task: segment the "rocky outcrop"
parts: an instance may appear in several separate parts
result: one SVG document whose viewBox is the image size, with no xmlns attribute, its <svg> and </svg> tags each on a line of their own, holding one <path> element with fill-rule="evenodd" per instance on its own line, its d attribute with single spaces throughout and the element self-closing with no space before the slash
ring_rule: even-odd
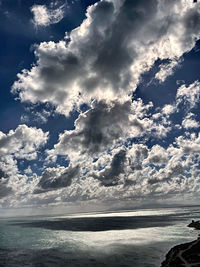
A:
<svg viewBox="0 0 200 267">
<path fill-rule="evenodd" d="M 196 228 L 194 229 L 200 230 L 200 221 L 193 221 L 187 226 L 189 227 Z"/>
<path fill-rule="evenodd" d="M 167 253 L 166 258 L 161 265 L 161 267 L 180 267 L 178 266 L 192 267 L 197 266 L 195 267 L 200 267 L 200 235 L 199 235 L 198 239 L 189 243 L 182 244 L 174 247 Z M 193 228 L 197 230 L 200 230 L 200 221 L 196 221 L 192 220 L 192 222 L 187 226 Z"/>
<path fill-rule="evenodd" d="M 197 266 L 195 267 L 200 267 L 200 239 L 198 239 L 189 243 L 182 244 L 174 247 L 167 253 L 165 261 L 161 264 L 161 267 L 184 267 L 182 266 L 188 267 L 192 267 Z"/>
</svg>

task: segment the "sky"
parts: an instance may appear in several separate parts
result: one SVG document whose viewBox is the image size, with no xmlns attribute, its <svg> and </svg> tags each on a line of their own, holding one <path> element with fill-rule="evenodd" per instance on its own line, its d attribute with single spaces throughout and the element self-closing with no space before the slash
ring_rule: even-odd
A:
<svg viewBox="0 0 200 267">
<path fill-rule="evenodd" d="M 0 213 L 22 209 L 31 211 L 44 210 L 60 212 L 64 209 L 71 211 L 128 208 L 145 205 L 192 204 L 199 202 L 200 180 L 200 102 L 200 2 L 195 3 L 191 0 L 100 0 L 59 0 L 55 1 L 29 0 L 0 0 L 0 168 Z"/>
</svg>

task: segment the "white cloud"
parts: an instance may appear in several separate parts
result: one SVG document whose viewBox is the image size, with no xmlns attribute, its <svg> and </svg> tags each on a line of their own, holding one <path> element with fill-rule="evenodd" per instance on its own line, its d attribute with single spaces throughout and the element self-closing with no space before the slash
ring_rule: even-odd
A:
<svg viewBox="0 0 200 267">
<path fill-rule="evenodd" d="M 43 133 L 42 129 L 37 129 L 32 127 L 28 127 L 25 125 L 19 125 L 16 129 L 15 131 L 11 130 L 9 132 L 7 135 L 2 132 L 0 132 L 0 154 L 1 156 L 12 155 L 16 158 L 36 159 L 36 152 L 39 147 L 47 142 L 48 137 L 48 133 Z"/>
<path fill-rule="evenodd" d="M 168 160 L 168 154 L 166 150 L 162 147 L 159 145 L 154 145 L 151 150 L 148 156 L 147 162 L 157 165 L 161 165 L 166 163 Z"/>
<path fill-rule="evenodd" d="M 183 136 L 179 136 L 176 140 L 177 145 L 178 145 L 185 154 L 195 153 L 199 154 L 200 152 L 200 132 L 197 136 L 195 135 L 197 134 L 193 133 L 191 134 L 190 134 L 189 138 L 187 138 Z"/>
<path fill-rule="evenodd" d="M 45 27 L 50 25 L 53 24 L 57 23 L 63 19 L 64 15 L 64 5 L 57 8 L 51 9 L 53 8 L 49 8 L 45 5 L 34 5 L 31 7 L 31 11 L 33 14 L 33 22 L 36 27 L 41 26 Z"/>
<path fill-rule="evenodd" d="M 59 42 L 44 42 L 37 46 L 35 53 L 37 61 L 29 70 L 23 70 L 18 76 L 18 80 L 14 83 L 12 91 L 19 94 L 19 98 L 22 102 L 41 103 L 49 102 L 56 106 L 56 111 L 67 115 L 75 108 L 79 109 L 82 103 L 90 104 L 90 109 L 83 113 L 81 111 L 75 122 L 75 128 L 70 131 L 65 131 L 59 135 L 59 139 L 52 149 L 46 151 L 48 160 L 56 161 L 58 155 L 62 155 L 71 161 L 69 166 L 58 166 L 44 169 L 40 177 L 33 173 L 32 179 L 27 186 L 27 175 L 31 174 L 31 169 L 27 168 L 24 175 L 18 172 L 17 161 L 24 158 L 31 160 L 36 158 L 39 147 L 47 141 L 47 134 L 38 129 L 19 126 L 15 131 L 11 131 L 6 135 L 0 132 L 0 152 L 3 156 L 0 166 L 2 173 L 1 181 L 3 188 L 10 190 L 17 188 L 16 198 L 11 199 L 11 205 L 16 205 L 17 201 L 24 205 L 45 205 L 51 203 L 70 201 L 88 201 L 130 200 L 141 197 L 149 199 L 155 197 L 161 198 L 174 195 L 178 193 L 197 192 L 200 175 L 198 164 L 200 149 L 200 137 L 195 134 L 186 134 L 175 139 L 174 143 L 165 146 L 157 145 L 150 146 L 156 138 L 161 142 L 174 127 L 177 131 L 181 129 L 181 125 L 189 131 L 193 128 L 197 128 L 198 124 L 192 115 L 188 114 L 178 125 L 172 125 L 171 114 L 178 113 L 182 105 L 188 107 L 186 111 L 195 107 L 199 101 L 200 93 L 198 80 L 189 86 L 183 85 L 178 88 L 175 101 L 155 110 L 152 103 L 144 104 L 141 99 L 132 100 L 132 93 L 140 82 L 141 74 L 150 69 L 158 59 L 163 60 L 168 59 L 169 65 L 160 65 L 160 71 L 156 74 L 156 78 L 163 82 L 173 72 L 174 68 L 178 65 L 183 54 L 191 50 L 200 36 L 200 15 L 199 4 L 195 5 L 186 0 L 170 1 L 151 0 L 131 1 L 126 0 L 112 1 L 103 0 L 88 8 L 85 21 Z M 49 10 L 43 5 L 41 20 L 36 19 L 38 25 L 46 26 L 50 24 Z M 5 169 L 13 178 L 3 178 Z M 13 175 L 14 171 L 19 179 L 15 180 Z M 134 144 L 135 139 L 138 144 Z"/>
<path fill-rule="evenodd" d="M 199 101 L 200 95 L 200 85 L 199 81 L 196 81 L 188 86 L 187 87 L 184 83 L 181 87 L 178 88 L 176 97 L 177 101 L 177 105 L 181 104 L 182 103 L 186 105 L 189 109 L 194 108 Z"/>
<path fill-rule="evenodd" d="M 155 78 L 161 82 L 163 82 L 167 79 L 166 78 L 172 75 L 177 67 L 178 67 L 181 61 L 179 60 L 174 59 L 172 60 L 171 61 L 171 62 L 165 64 L 161 64 L 159 67 L 160 68 L 159 72 L 156 73 Z"/>
<path fill-rule="evenodd" d="M 169 116 L 169 115 L 174 113 L 176 111 L 176 107 L 175 106 L 170 104 L 166 104 L 162 109 L 162 113 L 167 116 Z"/>
<path fill-rule="evenodd" d="M 26 109 L 26 112 L 27 110 L 28 114 L 23 114 L 21 117 L 21 121 L 22 123 L 26 123 L 32 121 L 34 121 L 38 123 L 43 124 L 47 122 L 49 117 L 54 113 L 52 111 L 48 111 L 44 109 L 41 111 L 34 111 L 34 106 L 31 110 L 31 107 L 30 109 Z"/>
<path fill-rule="evenodd" d="M 103 101 L 93 103 L 91 109 L 84 113 L 80 114 L 78 118 L 75 122 L 75 129 L 70 131 L 66 131 L 62 134 L 60 134 L 58 143 L 54 145 L 54 149 L 47 151 L 49 158 L 55 159 L 56 155 L 68 155 L 69 159 L 75 162 L 81 159 L 86 161 L 93 160 L 93 158 L 97 157 L 102 153 L 109 149 L 112 149 L 120 143 L 124 142 L 129 138 L 141 137 L 149 133 L 153 130 L 158 131 L 158 126 L 153 125 L 153 120 L 148 118 L 149 110 L 152 106 L 152 102 L 144 106 L 140 98 L 136 101 L 127 101 L 122 103 L 115 101 L 107 103 Z"/>
<path fill-rule="evenodd" d="M 199 122 L 196 121 L 194 117 L 194 114 L 193 113 L 189 113 L 184 119 L 182 122 L 182 126 L 186 129 L 197 128 L 200 126 Z"/>
<path fill-rule="evenodd" d="M 31 187 L 29 188 L 26 175 L 21 174 L 18 168 L 18 163 L 24 159 L 29 161 L 37 158 L 39 148 L 45 145 L 47 141 L 48 137 L 48 133 L 44 133 L 41 129 L 37 129 L 32 127 L 28 127 L 25 125 L 20 125 L 14 130 L 10 130 L 7 135 L 0 131 L 0 186 L 4 189 L 0 194 L 0 198 L 4 197 L 8 195 L 12 192 L 11 198 L 16 201 L 18 195 L 24 195 L 26 191 L 31 192 Z M 30 174 L 30 167 L 24 171 Z M 12 206 L 12 203 L 9 204 Z"/>
<path fill-rule="evenodd" d="M 37 61 L 30 70 L 23 70 L 18 76 L 18 80 L 14 83 L 12 91 L 19 94 L 20 101 L 41 102 L 50 102 L 57 107 L 57 111 L 67 115 L 75 107 L 94 98 L 100 100 L 104 99 L 111 100 L 118 98 L 124 98 L 135 89 L 140 79 L 141 74 L 150 69 L 157 59 L 167 59 L 174 63 L 185 53 L 189 51 L 194 47 L 196 40 L 200 35 L 200 31 L 198 25 L 200 15 L 199 6 L 184 0 L 174 1 L 160 1 L 156 0 L 132 2 L 126 0 L 114 1 L 109 1 L 103 0 L 88 8 L 86 18 L 79 28 L 75 29 L 62 40 L 58 43 L 50 42 L 43 42 L 36 48 L 35 53 Z M 197 24 L 193 23 L 196 17 Z"/>
<path fill-rule="evenodd" d="M 48 168 L 43 172 L 42 176 L 35 179 L 27 190 L 27 194 L 23 198 L 18 194 L 20 205 L 35 205 L 60 204 L 64 202 L 72 202 L 77 203 L 87 201 L 96 205 L 103 203 L 109 203 L 117 200 L 118 202 L 138 200 L 141 198 L 148 201 L 177 198 L 178 201 L 182 196 L 189 197 L 192 193 L 194 198 L 198 196 L 198 184 L 200 180 L 200 171 L 198 167 L 198 163 L 200 158 L 199 135 L 192 134 L 189 136 L 184 136 L 177 138 L 175 142 L 167 148 L 157 145 L 150 148 L 146 145 L 142 144 L 134 144 L 127 147 L 123 145 L 113 149 L 108 153 L 101 154 L 97 161 L 88 163 L 89 167 L 83 162 L 79 161 L 80 167 L 68 167 L 58 166 L 55 168 Z"/>
<path fill-rule="evenodd" d="M 25 174 L 29 175 L 33 174 L 32 170 L 30 166 L 28 166 L 24 171 Z"/>
</svg>

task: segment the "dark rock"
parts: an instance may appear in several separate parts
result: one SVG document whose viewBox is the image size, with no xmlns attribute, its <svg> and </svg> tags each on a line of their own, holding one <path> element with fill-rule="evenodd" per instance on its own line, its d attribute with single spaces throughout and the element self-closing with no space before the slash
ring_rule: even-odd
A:
<svg viewBox="0 0 200 267">
<path fill-rule="evenodd" d="M 176 267 L 187 266 L 186 264 L 193 266 L 200 267 L 200 239 L 198 239 L 189 243 L 182 244 L 174 247 L 167 253 L 165 261 L 161 264 L 161 267 Z"/>
<path fill-rule="evenodd" d="M 189 227 L 196 228 L 194 229 L 200 230 L 200 221 L 193 221 L 187 226 Z"/>
</svg>

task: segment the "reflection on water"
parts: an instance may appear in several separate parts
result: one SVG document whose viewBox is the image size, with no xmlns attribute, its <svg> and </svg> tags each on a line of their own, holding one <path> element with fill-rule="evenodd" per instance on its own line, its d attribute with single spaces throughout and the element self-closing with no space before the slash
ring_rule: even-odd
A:
<svg viewBox="0 0 200 267">
<path fill-rule="evenodd" d="M 4 220 L 0 221 L 0 266 L 16 267 L 20 266 L 125 266 L 133 266 L 137 267 L 150 266 L 158 267 L 169 248 L 177 244 L 195 239 L 198 234 L 191 229 L 186 227 L 187 223 L 200 217 L 199 208 L 180 208 L 178 209 L 170 209 L 148 210 L 133 212 L 124 212 L 108 214 L 99 214 L 50 217 L 40 217 L 24 218 L 20 220 Z"/>
</svg>

